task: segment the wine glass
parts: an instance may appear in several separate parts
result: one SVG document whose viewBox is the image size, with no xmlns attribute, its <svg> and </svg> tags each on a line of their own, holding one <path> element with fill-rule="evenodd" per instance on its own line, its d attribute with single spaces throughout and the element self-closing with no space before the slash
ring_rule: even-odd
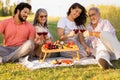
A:
<svg viewBox="0 0 120 80">
<path fill-rule="evenodd" d="M 37 30 L 37 34 L 40 36 L 43 35 L 44 29 L 42 28 L 38 28 Z"/>
<path fill-rule="evenodd" d="M 82 24 L 80 27 L 80 32 L 82 33 L 86 31 L 86 29 Z"/>
<path fill-rule="evenodd" d="M 48 34 L 47 36 L 48 32 L 48 31 L 45 27 L 43 30 L 43 34 L 44 42 L 45 44 L 48 39 Z"/>
<path fill-rule="evenodd" d="M 44 38 L 43 33 L 44 29 L 40 27 L 36 27 L 36 33 L 37 31 L 36 35 L 37 33 L 36 38 L 36 40 L 38 43 L 40 45 L 44 43 Z"/>
<path fill-rule="evenodd" d="M 73 29 L 73 30 L 76 35 L 79 31 L 79 29 Z"/>
<path fill-rule="evenodd" d="M 49 33 L 48 32 L 45 28 L 43 31 L 43 35 L 45 36 Z"/>
</svg>

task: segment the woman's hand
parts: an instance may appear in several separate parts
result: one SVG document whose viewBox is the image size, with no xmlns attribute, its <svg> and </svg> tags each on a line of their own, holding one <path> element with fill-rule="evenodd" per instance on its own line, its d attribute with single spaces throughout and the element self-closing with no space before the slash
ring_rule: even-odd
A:
<svg viewBox="0 0 120 80">
<path fill-rule="evenodd" d="M 36 35 L 36 38 L 34 40 L 35 44 L 43 44 L 44 40 L 44 36 L 42 35 L 38 36 L 40 35 Z"/>
<path fill-rule="evenodd" d="M 44 38 L 44 43 L 51 42 L 52 44 L 52 39 L 49 37 L 47 36 L 49 35 L 45 35 Z"/>
<path fill-rule="evenodd" d="M 90 31 L 86 31 L 84 32 L 83 33 L 84 38 L 85 37 L 89 37 L 91 32 Z"/>
<path fill-rule="evenodd" d="M 78 34 L 74 34 L 76 33 L 72 30 L 69 34 L 66 35 L 69 37 L 73 37 L 77 35 Z"/>
</svg>

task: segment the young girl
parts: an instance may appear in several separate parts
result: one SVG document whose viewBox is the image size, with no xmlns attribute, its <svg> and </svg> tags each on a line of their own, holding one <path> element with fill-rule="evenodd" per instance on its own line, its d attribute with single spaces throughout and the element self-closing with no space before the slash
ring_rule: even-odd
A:
<svg viewBox="0 0 120 80">
<path fill-rule="evenodd" d="M 89 53 L 90 49 L 85 43 L 82 37 L 82 33 L 78 31 L 78 33 L 74 32 L 75 29 L 77 29 L 86 23 L 86 17 L 87 17 L 85 8 L 81 5 L 79 3 L 76 3 L 72 4 L 67 13 L 67 17 L 61 18 L 58 23 L 57 25 L 58 29 L 58 31 L 57 29 L 59 39 L 63 41 L 73 41 L 78 45 L 80 50 L 79 51 L 79 52 L 82 58 L 83 57 L 87 56 L 87 53 Z M 61 56 L 66 57 L 71 57 L 71 53 L 65 52 L 67 53 L 61 53 Z"/>
</svg>

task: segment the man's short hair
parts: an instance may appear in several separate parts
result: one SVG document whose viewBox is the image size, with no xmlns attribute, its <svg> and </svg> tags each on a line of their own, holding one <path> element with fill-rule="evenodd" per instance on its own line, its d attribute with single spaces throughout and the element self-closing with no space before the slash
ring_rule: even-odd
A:
<svg viewBox="0 0 120 80">
<path fill-rule="evenodd" d="M 27 9 L 31 10 L 31 5 L 27 3 L 22 2 L 20 3 L 16 6 L 16 7 L 14 11 L 14 14 L 16 14 L 18 9 L 19 11 L 20 9 L 20 11 L 24 9 L 25 8 L 29 8 Z"/>
<path fill-rule="evenodd" d="M 96 7 L 92 7 L 88 10 L 91 11 L 89 10 L 94 10 L 98 13 L 100 13 L 99 9 Z"/>
</svg>

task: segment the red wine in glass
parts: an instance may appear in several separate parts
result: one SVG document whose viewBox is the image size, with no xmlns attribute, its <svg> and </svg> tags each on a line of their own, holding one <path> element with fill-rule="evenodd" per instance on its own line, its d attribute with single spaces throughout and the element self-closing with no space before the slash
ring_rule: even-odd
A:
<svg viewBox="0 0 120 80">
<path fill-rule="evenodd" d="M 75 34 L 77 34 L 79 30 L 80 29 L 75 29 L 73 30 Z"/>
<path fill-rule="evenodd" d="M 80 30 L 82 33 L 85 32 L 85 29 L 80 29 Z"/>
<path fill-rule="evenodd" d="M 43 35 L 47 35 L 49 33 L 47 32 L 43 32 Z"/>
<path fill-rule="evenodd" d="M 37 32 L 37 33 L 39 36 L 43 34 L 43 32 Z"/>
<path fill-rule="evenodd" d="M 82 33 L 86 31 L 86 29 L 82 24 L 80 27 L 80 32 Z"/>
</svg>

